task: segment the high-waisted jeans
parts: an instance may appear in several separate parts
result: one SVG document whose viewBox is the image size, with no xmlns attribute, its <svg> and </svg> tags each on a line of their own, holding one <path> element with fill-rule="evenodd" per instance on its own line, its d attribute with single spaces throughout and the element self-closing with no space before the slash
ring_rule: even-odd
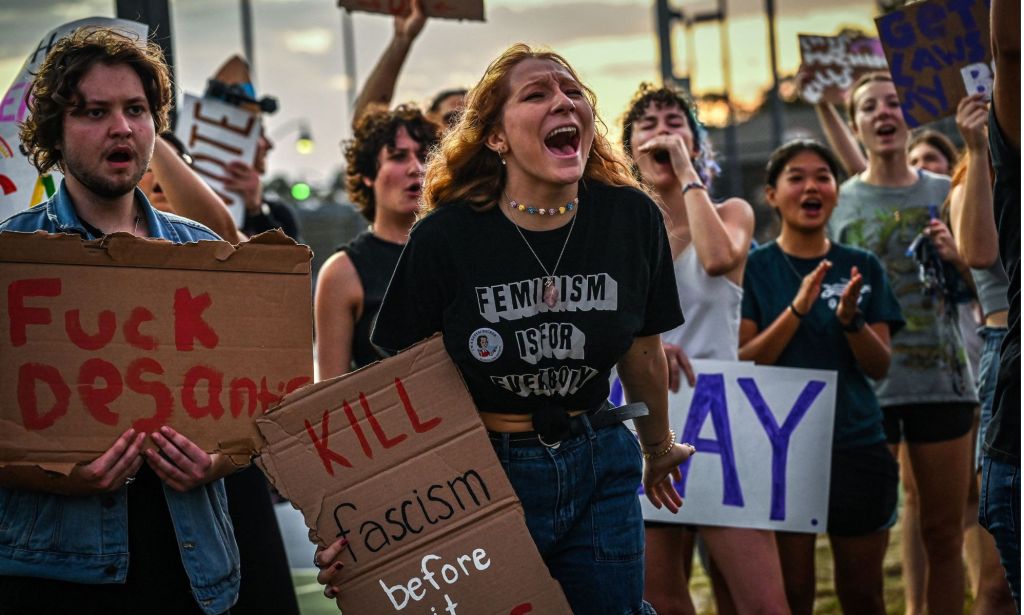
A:
<svg viewBox="0 0 1024 615">
<path fill-rule="evenodd" d="M 621 423 L 594 432 L 588 424 L 586 433 L 562 442 L 555 449 L 540 445 L 510 446 L 508 434 L 491 434 L 492 443 L 502 465 L 523 505 L 528 529 L 552 575 L 561 585 L 575 615 L 613 615 L 654 614 L 653 609 L 643 601 L 644 534 L 638 493 L 642 472 L 642 456 L 636 437 Z"/>
</svg>

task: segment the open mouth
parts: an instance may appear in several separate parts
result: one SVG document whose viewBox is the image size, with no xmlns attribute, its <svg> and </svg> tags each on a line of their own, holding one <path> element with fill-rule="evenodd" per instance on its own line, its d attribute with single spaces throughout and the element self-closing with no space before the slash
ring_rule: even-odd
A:
<svg viewBox="0 0 1024 615">
<path fill-rule="evenodd" d="M 131 149 L 126 147 L 116 147 L 107 154 L 106 159 L 109 162 L 117 164 L 125 164 L 129 162 L 133 159 L 133 155 Z"/>
<path fill-rule="evenodd" d="M 545 145 L 549 151 L 558 156 L 570 156 L 574 155 L 578 152 L 580 141 L 579 130 L 574 126 L 564 126 L 555 129 L 548 133 L 544 140 Z"/>
<path fill-rule="evenodd" d="M 809 199 L 801 202 L 801 209 L 805 212 L 816 215 L 821 212 L 823 206 L 820 200 L 814 199 Z"/>
<path fill-rule="evenodd" d="M 895 134 L 896 130 L 896 127 L 891 125 L 883 125 L 877 129 L 876 133 L 880 136 L 889 136 Z"/>
<path fill-rule="evenodd" d="M 420 197 L 422 190 L 421 184 L 418 182 L 411 184 L 405 189 L 406 194 L 410 196 L 418 199 Z"/>
<path fill-rule="evenodd" d="M 667 150 L 656 150 L 653 154 L 654 161 L 660 164 L 669 164 L 671 161 L 671 156 Z"/>
</svg>

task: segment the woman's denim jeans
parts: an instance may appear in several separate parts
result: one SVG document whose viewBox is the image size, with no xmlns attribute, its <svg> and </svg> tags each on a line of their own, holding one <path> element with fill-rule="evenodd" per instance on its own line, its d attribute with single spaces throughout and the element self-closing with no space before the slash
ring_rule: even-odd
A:
<svg viewBox="0 0 1024 615">
<path fill-rule="evenodd" d="M 524 508 L 528 529 L 552 575 L 561 585 L 576 615 L 625 615 L 654 613 L 643 600 L 644 533 L 638 493 L 642 472 L 642 456 L 636 437 L 621 423 L 594 432 L 588 424 L 586 434 L 561 442 L 557 447 L 535 446 L 510 446 L 508 434 L 492 434 L 492 443 L 506 473 Z"/>
</svg>

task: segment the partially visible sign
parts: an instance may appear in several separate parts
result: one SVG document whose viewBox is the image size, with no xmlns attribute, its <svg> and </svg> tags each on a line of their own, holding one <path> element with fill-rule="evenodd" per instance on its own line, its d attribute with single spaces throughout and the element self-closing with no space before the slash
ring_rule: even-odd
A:
<svg viewBox="0 0 1024 615">
<path fill-rule="evenodd" d="M 338 604 L 343 613 L 383 615 L 387 613 L 501 615 L 540 614 L 567 615 L 570 611 L 558 583 L 551 577 L 525 525 L 522 507 L 500 464 L 461 376 L 448 356 L 438 335 L 397 355 L 353 373 L 296 391 L 256 423 L 267 443 L 256 461 L 279 491 L 303 512 L 312 540 L 324 546 L 345 536 Z"/>
<path fill-rule="evenodd" d="M 675 485 L 686 501 L 678 514 L 656 509 L 641 495 L 644 519 L 661 522 L 818 533 L 826 531 L 837 372 L 759 366 L 749 363 L 695 360 L 691 362 L 698 379 L 694 388 L 682 384 L 679 392 L 669 394 L 669 419 L 679 441 L 694 445 L 698 453 L 681 466 L 682 480 Z M 613 387 L 612 401 L 618 403 L 621 387 Z"/>
<path fill-rule="evenodd" d="M 168 424 L 206 450 L 247 457 L 261 446 L 254 419 L 290 392 L 312 381 L 312 329 L 309 306 L 311 275 L 309 250 L 274 230 L 232 247 L 227 242 L 204 241 L 183 245 L 120 234 L 85 242 L 76 235 L 0 233 L 0 358 L 0 464 L 36 465 L 57 471 L 99 457 L 129 426 L 146 433 Z"/>
<path fill-rule="evenodd" d="M 97 17 L 91 17 L 60 25 L 46 34 L 29 54 L 13 82 L 0 101 L 0 220 L 43 201 L 53 194 L 59 185 L 61 177 L 56 168 L 49 174 L 41 177 L 20 149 L 19 124 L 29 116 L 26 97 L 35 78 L 35 73 L 53 46 L 60 40 L 80 27 L 89 26 L 99 26 L 118 29 L 141 41 L 145 41 L 149 31 L 146 25 L 126 20 Z"/>
<path fill-rule="evenodd" d="M 485 21 L 483 0 L 423 0 L 424 11 L 429 17 L 481 21 Z M 411 0 L 338 0 L 338 7 L 353 11 L 360 11 L 396 15 L 405 15 L 409 13 L 411 5 Z"/>
<path fill-rule="evenodd" d="M 800 77 L 800 95 L 808 103 L 817 104 L 823 100 L 835 104 L 843 104 L 846 93 L 859 76 L 868 72 L 887 69 L 886 60 L 878 39 L 857 35 L 841 34 L 837 36 L 826 36 L 798 34 L 801 56 Z"/>
<path fill-rule="evenodd" d="M 224 183 L 228 175 L 226 168 L 229 163 L 237 161 L 253 164 L 262 125 L 258 116 L 239 107 L 214 98 L 201 98 L 186 93 L 178 115 L 177 136 L 186 146 L 193 159 L 193 168 L 211 187 L 226 204 L 237 226 L 241 227 L 245 218 L 245 207 L 242 196 L 225 188 Z"/>
<path fill-rule="evenodd" d="M 975 93 L 978 89 L 968 90 L 962 70 L 969 67 L 974 70 L 973 80 L 982 82 L 991 75 L 989 67 L 992 58 L 989 35 L 989 8 L 992 0 L 929 0 L 912 4 L 875 19 L 878 31 L 908 126 L 915 127 L 955 114 L 959 102 L 965 95 Z"/>
</svg>

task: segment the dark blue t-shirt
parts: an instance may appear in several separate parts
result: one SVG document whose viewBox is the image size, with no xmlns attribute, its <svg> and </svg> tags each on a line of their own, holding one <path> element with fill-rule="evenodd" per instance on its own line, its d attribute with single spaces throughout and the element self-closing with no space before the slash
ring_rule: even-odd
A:
<svg viewBox="0 0 1024 615">
<path fill-rule="evenodd" d="M 812 271 L 823 258 L 830 260 L 833 265 L 824 278 L 821 294 L 776 362 L 776 366 L 832 370 L 838 371 L 836 406 L 833 441 L 835 448 L 852 448 L 883 441 L 882 411 L 868 378 L 858 365 L 835 313 L 841 295 L 850 278 L 851 267 L 856 266 L 864 279 L 859 305 L 867 324 L 888 322 L 892 335 L 904 325 L 899 305 L 889 285 L 885 272 L 877 257 L 866 251 L 833 243 L 825 257 L 808 259 L 785 255 L 774 241 L 753 251 L 749 257 L 744 280 L 742 318 L 754 321 L 760 332 L 770 326 L 795 298 L 803 277 Z"/>
</svg>

